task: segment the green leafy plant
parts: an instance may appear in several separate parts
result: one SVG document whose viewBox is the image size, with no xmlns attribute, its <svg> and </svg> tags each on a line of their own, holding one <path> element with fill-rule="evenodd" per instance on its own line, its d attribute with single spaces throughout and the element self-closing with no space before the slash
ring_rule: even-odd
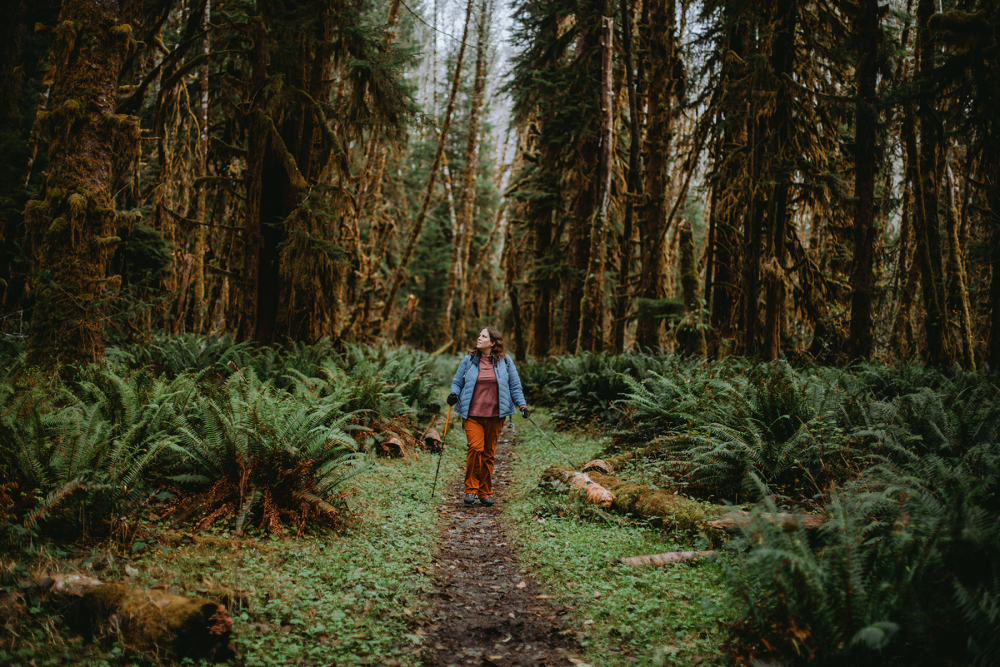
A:
<svg viewBox="0 0 1000 667">
<path fill-rule="evenodd" d="M 252 370 L 231 377 L 210 395 L 199 397 L 188 414 L 180 416 L 179 443 L 173 447 L 191 467 L 190 472 L 172 476 L 171 480 L 180 483 L 204 483 L 209 488 L 195 500 L 202 517 L 198 523 L 199 528 L 208 528 L 221 517 L 235 516 L 234 528 L 238 531 L 253 523 L 274 534 L 284 534 L 284 522 L 290 523 L 300 536 L 312 520 L 336 521 L 341 509 L 337 505 L 341 485 L 363 469 L 364 458 L 345 429 L 352 413 L 344 411 L 336 397 L 311 402 L 295 401 L 292 396 L 260 381 Z"/>
</svg>

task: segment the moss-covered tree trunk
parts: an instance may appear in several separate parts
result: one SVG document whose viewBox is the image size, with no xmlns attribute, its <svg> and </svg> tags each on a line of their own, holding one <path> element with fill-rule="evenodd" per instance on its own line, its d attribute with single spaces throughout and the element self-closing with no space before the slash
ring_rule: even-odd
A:
<svg viewBox="0 0 1000 667">
<path fill-rule="evenodd" d="M 788 232 L 788 202 L 794 170 L 794 161 L 798 158 L 792 145 L 792 126 L 795 121 L 792 111 L 792 97 L 794 93 L 786 78 L 792 74 L 796 57 L 796 35 L 799 10 L 794 1 L 788 0 L 777 5 L 777 13 L 780 18 L 779 29 L 771 59 L 771 63 L 777 86 L 777 103 L 768 138 L 770 158 L 775 161 L 774 171 L 777 183 L 769 205 L 766 248 L 767 265 L 763 272 L 765 288 L 765 311 L 762 356 L 766 361 L 776 360 L 780 354 L 780 345 L 786 306 L 785 269 L 785 242 Z"/>
<path fill-rule="evenodd" d="M 613 18 L 602 17 L 601 100 L 600 146 L 595 185 L 596 195 L 596 208 L 591 229 L 589 259 L 583 291 L 577 351 L 602 351 L 604 346 L 604 280 L 609 207 L 610 203 L 613 166 L 614 124 L 614 99 L 612 86 Z"/>
<path fill-rule="evenodd" d="M 623 1 L 621 7 L 623 54 L 626 73 L 626 82 L 629 110 L 629 165 L 623 227 L 620 243 L 620 260 L 618 292 L 616 299 L 613 339 L 613 351 L 616 355 L 625 351 L 625 333 L 628 326 L 631 295 L 631 277 L 633 261 L 634 215 L 636 197 L 641 197 L 643 192 L 642 168 L 641 157 L 642 151 L 639 124 L 637 95 L 635 77 L 631 27 L 632 19 L 631 2 Z"/>
<path fill-rule="evenodd" d="M 937 365 L 948 365 L 953 360 L 947 333 L 949 320 L 946 304 L 942 241 L 938 211 L 938 195 L 940 180 L 937 165 L 941 141 L 938 115 L 932 97 L 933 86 L 929 78 L 935 65 L 936 44 L 928 24 L 935 10 L 935 0 L 919 0 L 917 8 L 917 56 L 921 81 L 917 113 L 920 137 L 919 162 L 919 176 L 921 183 L 921 196 L 915 208 L 918 238 L 918 258 L 921 264 L 922 291 L 924 299 L 928 362 Z"/>
<path fill-rule="evenodd" d="M 706 299 L 711 309 L 711 324 L 718 344 L 714 345 L 717 357 L 725 356 L 728 341 L 736 336 L 736 320 L 738 311 L 741 255 L 739 232 L 746 208 L 741 205 L 741 179 L 745 179 L 746 137 L 745 100 L 737 99 L 736 93 L 728 93 L 729 107 L 722 118 L 723 128 L 715 169 L 717 174 L 713 187 L 711 214 L 712 238 L 712 270 L 706 273 Z M 747 51 L 747 30 L 743 24 L 735 22 L 729 28 L 727 43 L 729 54 L 723 64 L 724 80 L 730 81 L 739 74 L 743 56 Z"/>
<path fill-rule="evenodd" d="M 955 189 L 954 175 L 950 166 L 946 170 L 947 196 L 948 268 L 948 310 L 957 317 L 959 330 L 959 342 L 956 347 L 961 350 L 962 363 L 965 368 L 975 370 L 976 366 L 969 294 L 967 286 L 966 263 L 960 236 L 960 217 Z"/>
<path fill-rule="evenodd" d="M 667 165 L 672 140 L 675 90 L 677 83 L 677 64 L 674 41 L 675 17 L 675 2 L 671 0 L 654 0 L 651 4 L 645 43 L 649 61 L 648 126 L 646 140 L 645 199 L 639 224 L 641 275 L 636 292 L 637 297 L 648 300 L 661 300 L 665 297 L 664 256 L 664 245 L 667 234 Z M 636 343 L 640 349 L 658 348 L 660 344 L 660 320 L 648 311 L 637 318 Z"/>
<path fill-rule="evenodd" d="M 856 359 L 866 359 L 871 357 L 873 347 L 872 324 L 872 301 L 874 294 L 874 187 L 878 155 L 877 134 L 877 117 L 875 112 L 879 24 L 877 0 L 863 0 L 859 14 L 855 20 L 854 39 L 859 58 L 856 74 L 855 130 L 856 137 L 854 154 L 855 170 L 854 262 L 853 268 L 850 337 L 851 356 Z"/>
<path fill-rule="evenodd" d="M 677 337 L 683 352 L 690 356 L 707 356 L 707 347 L 704 327 L 701 326 L 701 301 L 699 293 L 700 282 L 694 241 L 691 226 L 687 221 L 682 221 L 680 229 L 679 267 L 684 306 L 686 312 L 685 319 L 678 331 Z"/>
<path fill-rule="evenodd" d="M 55 33 L 52 54 L 53 95 L 51 109 L 44 118 L 50 137 L 50 161 L 44 199 L 29 201 L 24 212 L 28 236 L 37 265 L 34 309 L 29 340 L 28 364 L 50 367 L 66 363 L 95 361 L 103 355 L 105 304 L 120 284 L 120 277 L 106 275 L 111 256 L 119 240 L 114 234 L 118 225 L 126 222 L 115 213 L 111 189 L 116 150 L 132 158 L 138 147 L 138 126 L 134 117 L 114 115 L 120 70 L 133 44 L 130 40 L 131 27 L 118 24 L 120 10 L 118 0 L 64 0 Z"/>
</svg>

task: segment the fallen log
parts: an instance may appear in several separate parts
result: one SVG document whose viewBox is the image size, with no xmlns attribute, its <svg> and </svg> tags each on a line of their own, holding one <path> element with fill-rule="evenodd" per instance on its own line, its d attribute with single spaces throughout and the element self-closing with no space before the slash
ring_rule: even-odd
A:
<svg viewBox="0 0 1000 667">
<path fill-rule="evenodd" d="M 605 461 L 601 459 L 596 459 L 584 464 L 581 469 L 584 472 L 595 471 L 609 475 L 613 473 L 613 468 Z"/>
<path fill-rule="evenodd" d="M 68 624 L 90 635 L 111 631 L 120 636 L 123 644 L 131 650 L 177 658 L 221 660 L 232 656 L 232 650 L 229 644 L 233 623 L 225 605 L 203 598 L 192 598 L 165 590 L 135 588 L 123 583 L 106 583 L 89 575 L 56 573 L 43 578 L 37 583 L 47 590 L 49 598 L 57 602 Z"/>
<path fill-rule="evenodd" d="M 791 513 L 765 513 L 758 515 L 761 519 L 785 529 L 792 529 L 800 527 L 810 530 L 816 530 L 828 521 L 827 517 L 820 515 L 797 514 Z M 731 513 L 710 522 L 712 526 L 730 533 L 739 532 L 754 521 L 754 515 L 748 512 L 742 512 Z"/>
<path fill-rule="evenodd" d="M 660 567 L 670 564 L 689 561 L 716 554 L 715 550 L 707 550 L 703 551 L 676 551 L 657 554 L 618 558 L 622 564 L 633 567 L 649 566 Z"/>
<path fill-rule="evenodd" d="M 611 509 L 624 514 L 630 514 L 648 520 L 652 525 L 668 529 L 693 530 L 707 532 L 714 532 L 707 520 L 719 515 L 704 504 L 669 490 L 655 489 L 647 485 L 636 484 L 593 472 L 590 476 L 597 482 L 609 489 L 616 497 Z"/>
<path fill-rule="evenodd" d="M 610 507 L 616 498 L 609 490 L 594 481 L 585 473 L 571 470 L 557 466 L 550 466 L 543 472 L 542 480 L 569 486 L 571 495 L 583 493 L 587 502 L 606 508 Z"/>
<path fill-rule="evenodd" d="M 434 428 L 429 428 L 425 433 L 423 438 L 426 448 L 433 453 L 438 453 L 442 451 L 443 447 L 443 440 L 441 434 Z"/>
<path fill-rule="evenodd" d="M 392 458 L 405 458 L 408 454 L 407 448 L 398 434 L 389 432 L 386 438 L 379 446 L 379 452 L 385 456 Z"/>
</svg>

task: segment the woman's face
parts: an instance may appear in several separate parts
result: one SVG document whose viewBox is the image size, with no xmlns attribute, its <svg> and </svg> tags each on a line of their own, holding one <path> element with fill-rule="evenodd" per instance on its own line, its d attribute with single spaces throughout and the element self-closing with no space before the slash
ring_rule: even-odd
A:
<svg viewBox="0 0 1000 667">
<path fill-rule="evenodd" d="M 480 333 L 477 339 L 476 348 L 481 351 L 488 352 L 492 347 L 492 342 L 488 330 L 484 328 Z"/>
</svg>

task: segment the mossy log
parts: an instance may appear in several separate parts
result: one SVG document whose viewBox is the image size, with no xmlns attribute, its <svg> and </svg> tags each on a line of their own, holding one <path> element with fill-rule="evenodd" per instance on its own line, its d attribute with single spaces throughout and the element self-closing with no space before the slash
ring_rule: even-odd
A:
<svg viewBox="0 0 1000 667">
<path fill-rule="evenodd" d="M 77 574 L 55 574 L 41 580 L 39 584 L 48 589 L 50 599 L 63 600 L 62 608 L 69 624 L 91 635 L 111 630 L 120 636 L 123 644 L 132 650 L 177 658 L 207 659 L 225 659 L 233 654 L 229 644 L 233 623 L 225 605 L 205 598 L 193 598 L 166 590 L 136 588 L 124 583 L 105 583 L 93 577 Z"/>
<path fill-rule="evenodd" d="M 603 506 L 622 514 L 630 514 L 647 520 L 656 527 L 699 530 L 713 535 L 719 532 L 709 522 L 716 514 L 710 515 L 703 504 L 667 490 L 657 489 L 621 480 L 611 476 L 593 472 L 586 474 L 573 471 L 557 465 L 547 467 L 542 476 L 542 481 L 554 481 L 567 484 L 577 476 L 586 477 L 587 481 L 609 492 L 612 498 L 611 502 Z"/>
<path fill-rule="evenodd" d="M 759 515 L 765 521 L 787 529 L 792 529 L 800 527 L 810 530 L 817 529 L 827 522 L 828 518 L 821 515 L 813 515 L 789 513 L 766 513 Z M 743 530 L 755 520 L 753 515 L 748 512 L 738 512 L 728 514 L 718 519 L 711 521 L 710 525 L 730 533 L 735 533 Z"/>
<path fill-rule="evenodd" d="M 689 561 L 708 556 L 715 555 L 717 551 L 711 550 L 703 551 L 678 551 L 647 555 L 620 558 L 619 560 L 622 564 L 633 567 L 649 566 L 660 567 L 670 564 Z"/>
<path fill-rule="evenodd" d="M 586 501 L 604 508 L 608 508 L 612 506 L 615 500 L 614 494 L 584 473 L 554 465 L 549 467 L 543 472 L 542 480 L 559 484 L 569 487 L 571 495 L 582 493 L 585 497 Z"/>
<path fill-rule="evenodd" d="M 594 459 L 583 465 L 581 470 L 584 472 L 596 471 L 604 474 L 611 475 L 614 471 L 612 466 L 602 459 Z"/>
</svg>

